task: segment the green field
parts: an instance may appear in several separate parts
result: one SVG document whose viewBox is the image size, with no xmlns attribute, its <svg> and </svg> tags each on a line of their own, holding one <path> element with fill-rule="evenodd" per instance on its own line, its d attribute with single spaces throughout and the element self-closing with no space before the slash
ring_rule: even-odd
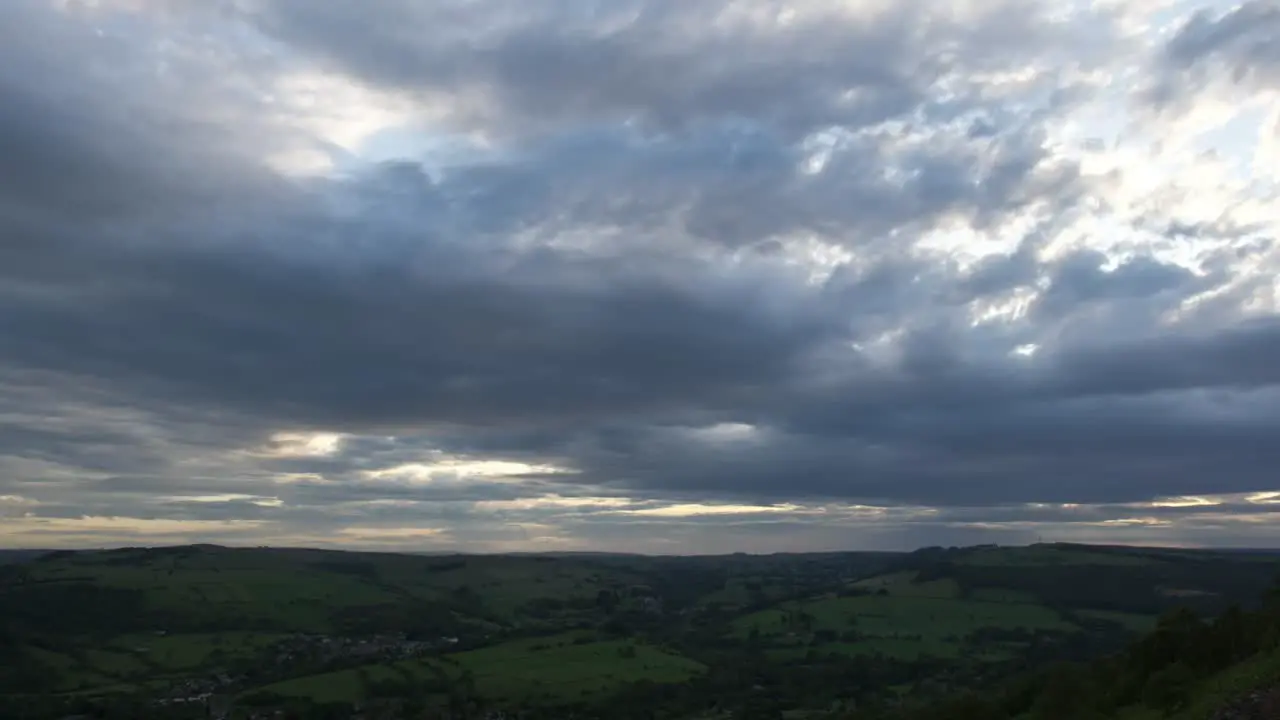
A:
<svg viewBox="0 0 1280 720">
<path fill-rule="evenodd" d="M 212 664 L 223 664 L 232 660 L 253 658 L 272 644 L 287 636 L 279 633 L 231 632 L 220 633 L 167 634 L 163 636 L 152 634 L 134 634 L 120 636 L 112 640 L 109 647 L 121 653 L 126 653 L 137 662 L 141 659 L 151 666 L 167 671 L 178 671 L 197 668 Z"/>
<path fill-rule="evenodd" d="M 357 701 L 364 697 L 366 680 L 383 681 L 401 678 L 428 679 L 441 673 L 456 681 L 466 673 L 485 696 L 515 700 L 568 701 L 599 697 L 628 684 L 644 681 L 659 683 L 679 683 L 703 672 L 706 668 L 699 663 L 650 645 L 621 640 L 597 641 L 579 633 L 520 640 L 476 650 L 444 656 L 438 659 L 367 665 L 347 670 L 310 676 L 273 684 L 259 689 L 287 696 L 306 697 L 318 702 Z"/>
<path fill-rule="evenodd" d="M 759 600 L 767 601 L 777 599 L 785 595 L 786 589 L 784 585 L 768 577 L 758 576 L 754 577 L 730 577 L 723 588 L 703 595 L 698 602 L 702 606 L 709 606 L 715 604 L 721 604 L 733 607 L 742 607 Z"/>
<path fill-rule="evenodd" d="M 551 699 L 568 699 L 597 696 L 626 684 L 644 681 L 659 683 L 682 682 L 705 671 L 703 664 L 650 645 L 621 640 L 581 642 L 579 636 L 566 635 L 557 637 L 524 640 L 445 657 L 445 662 L 471 672 L 480 690 L 501 697 L 528 697 L 541 695 Z"/>
<path fill-rule="evenodd" d="M 918 573 L 907 571 L 876 576 L 853 583 L 853 587 L 875 592 L 883 591 L 890 595 L 900 597 L 917 597 L 946 599 L 960 597 L 960 587 L 954 579 L 945 579 L 922 582 L 917 581 Z"/>
<path fill-rule="evenodd" d="M 1001 603 L 908 595 L 873 596 L 830 598 L 807 602 L 790 603 L 735 619 L 731 625 L 738 638 L 758 637 L 767 642 L 784 645 L 808 645 L 819 631 L 830 631 L 843 637 L 850 632 L 856 632 L 860 639 L 821 644 L 815 649 L 825 652 L 843 652 L 851 654 L 883 654 L 899 657 L 958 657 L 971 633 L 987 628 L 1022 629 L 1032 631 L 1048 630 L 1070 632 L 1079 630 L 1049 608 L 1034 604 Z"/>
<path fill-rule="evenodd" d="M 26 648 L 26 652 L 43 664 L 56 670 L 62 678 L 61 689 L 65 691 L 118 690 L 123 686 L 152 682 L 158 679 L 182 677 L 183 673 L 214 666 L 234 659 L 251 660 L 263 649 L 282 636 L 244 632 L 201 635 L 176 635 L 161 637 L 142 635 L 121 635 L 99 647 L 84 648 L 66 652 L 51 651 L 38 648 Z"/>
<path fill-rule="evenodd" d="M 350 669 L 306 676 L 255 688 L 254 692 L 266 691 L 289 697 L 306 698 L 319 703 L 338 702 L 356 702 L 365 698 L 367 681 L 385 681 L 405 678 L 422 681 L 432 678 L 435 672 L 431 663 L 424 661 L 403 661 L 391 664 L 372 664 Z"/>
<path fill-rule="evenodd" d="M 878 636 L 894 634 L 956 635 L 968 633 L 986 627 L 1064 630 L 1077 629 L 1048 607 L 1032 604 L 1020 604 L 921 597 L 864 596 L 860 597 L 831 598 L 808 602 L 784 604 L 777 609 L 762 611 L 735 620 L 733 626 L 742 636 L 754 629 L 765 635 L 783 634 L 794 630 L 794 623 L 788 624 L 788 615 L 801 610 L 813 617 L 812 630 L 837 630 L 856 629 Z"/>
<path fill-rule="evenodd" d="M 117 684 L 119 680 L 108 673 L 102 672 L 82 661 L 67 654 L 35 648 L 29 648 L 25 651 L 32 657 L 52 668 L 59 674 L 58 691 L 71 692 Z"/>
<path fill-rule="evenodd" d="M 1158 618 L 1154 616 L 1103 610 L 1086 610 L 1075 611 L 1077 615 L 1087 618 L 1097 619 L 1117 623 L 1136 633 L 1143 633 L 1151 631 L 1155 627 Z"/>
</svg>

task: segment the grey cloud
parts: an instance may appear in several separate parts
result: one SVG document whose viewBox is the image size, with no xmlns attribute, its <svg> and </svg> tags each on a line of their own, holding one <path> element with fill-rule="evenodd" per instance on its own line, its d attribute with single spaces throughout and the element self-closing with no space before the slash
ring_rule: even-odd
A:
<svg viewBox="0 0 1280 720">
<path fill-rule="evenodd" d="M 855 22 L 830 16 L 772 30 L 706 23 L 712 6 L 663 0 L 594 9 L 586 3 L 381 3 L 356 13 L 340 3 L 260 2 L 249 16 L 298 64 L 317 59 L 415 101 L 426 116 L 438 95 L 456 100 L 454 122 L 500 138 L 493 148 L 431 171 L 411 158 L 330 178 L 285 178 L 261 162 L 267 152 L 311 142 L 232 81 L 262 69 L 262 91 L 279 68 L 234 52 L 157 57 L 145 40 L 173 29 L 138 16 L 99 39 L 96 15 L 67 15 L 30 1 L 0 7 L 0 150 L 13 150 L 0 197 L 0 492 L 31 499 L 36 516 L 262 521 L 244 537 L 422 524 L 478 541 L 509 542 L 475 504 L 562 495 L 633 497 L 638 502 L 857 500 L 931 506 L 943 517 L 931 525 L 899 516 L 862 533 L 815 526 L 809 545 L 981 537 L 979 505 L 993 522 L 1071 522 L 1002 508 L 1027 502 L 1125 503 L 1162 495 L 1270 489 L 1278 417 L 1268 409 L 1280 380 L 1280 336 L 1272 322 L 1243 323 L 1239 310 L 1167 323 L 1166 312 L 1237 279 L 1228 258 L 1201 275 L 1140 255 L 1104 273 L 1105 257 L 1084 249 L 1046 260 L 1049 238 L 1100 189 L 1049 144 L 1049 124 L 1088 88 L 1048 72 L 1022 85 L 967 78 L 975 70 L 1019 70 L 1056 60 L 1075 38 L 1021 3 L 973 18 L 917 22 L 913 3 Z M 494 481 L 456 476 L 418 485 L 370 477 L 369 472 L 434 459 L 442 452 L 575 468 L 577 475 L 527 475 Z M 926 233 L 951 226 L 999 236 L 1015 217 L 1026 236 L 1012 254 L 967 267 L 921 248 Z M 518 521 L 549 519 L 602 545 L 638 537 L 647 522 L 589 510 L 509 512 Z M 675 536 L 690 544 L 774 543 L 809 521 L 787 516 L 748 540 L 759 520 L 687 521 Z M 334 455 L 302 458 L 262 455 L 275 431 L 353 432 Z M 817 281 L 789 262 L 806 236 L 854 255 Z M 974 324 L 975 307 L 1017 292 L 1038 293 L 1021 316 Z M 801 170 L 815 152 L 800 139 L 841 124 L 821 168 Z M 760 434 L 728 441 L 695 432 L 718 423 L 752 423 Z M 154 74 L 159 59 L 175 62 L 173 78 Z"/>
<path fill-rule="evenodd" d="M 161 30 L 140 22 L 121 27 L 108 23 L 77 22 L 38 0 L 16 0 L 0 9 L 0 97 L 0 148 L 6 159 L 6 171 L 0 181 L 0 209 L 9 221 L 42 222 L 52 216 L 65 222 L 87 217 L 99 222 L 172 214 L 212 203 L 246 201 L 274 181 L 265 173 L 253 173 L 247 161 L 263 149 L 263 143 L 284 140 L 255 108 L 253 96 L 222 80 L 218 73 L 233 69 L 192 52 L 165 52 L 155 40 Z M 216 115 L 222 115 L 218 124 L 209 122 Z"/>
<path fill-rule="evenodd" d="M 1280 30 L 1280 7 L 1272 0 L 1246 0 L 1225 11 L 1202 9 L 1193 12 L 1163 48 L 1162 61 L 1163 75 L 1152 89 L 1152 99 L 1161 104 L 1187 99 L 1187 94 L 1196 92 L 1215 82 L 1223 81 L 1251 87 L 1276 87 L 1280 82 L 1280 54 L 1275 39 Z"/>
<path fill-rule="evenodd" d="M 903 113 L 920 102 L 932 81 L 961 65 L 986 68 L 1006 63 L 1013 54 L 1044 50 L 1036 41 L 1053 41 L 1027 4 L 999 4 L 970 26 L 911 2 L 858 21 L 836 11 L 802 7 L 792 23 L 775 22 L 788 8 L 771 2 L 745 6 L 691 4 L 670 0 L 629 1 L 605 5 L 577 0 L 560 0 L 532 5 L 504 0 L 476 3 L 425 3 L 397 0 L 357 11 L 340 3 L 266 0 L 254 4 L 249 16 L 274 37 L 360 77 L 385 86 L 430 93 L 462 91 L 452 112 L 458 125 L 508 132 L 538 131 L 564 123 L 615 122 L 635 118 L 653 128 L 672 129 L 727 117 L 763 121 L 794 136 L 827 126 L 866 126 Z"/>
<path fill-rule="evenodd" d="M 626 478 L 617 484 L 634 492 L 699 492 L 708 496 L 777 501 L 798 498 L 846 498 L 879 503 L 911 502 L 938 505 L 1015 501 L 1036 502 L 1106 502 L 1139 500 L 1162 494 L 1265 489 L 1274 483 L 1265 466 L 1277 459 L 1265 440 L 1275 431 L 1270 427 L 1242 437 L 1204 437 L 1191 428 L 1162 428 L 1152 423 L 1118 434 L 1116 421 L 1102 421 L 1096 414 L 1075 421 L 1040 422 L 1027 429 L 1010 417 L 975 423 L 968 415 L 934 420 L 949 423 L 945 428 L 922 426 L 911 437 L 815 439 L 797 438 L 770 443 L 758 449 L 737 448 L 721 452 L 691 447 L 677 454 L 669 447 L 642 446 L 644 457 L 663 452 L 666 462 L 587 465 L 596 478 Z M 1099 425 L 1093 432 L 1080 431 L 1081 421 Z M 1181 441 L 1183 445 L 1171 453 L 1169 444 Z M 957 430 L 967 420 L 972 423 L 968 431 Z"/>
<path fill-rule="evenodd" d="M 1227 12 L 1216 15 L 1207 10 L 1196 11 L 1169 42 L 1166 51 L 1170 61 L 1184 68 L 1214 59 L 1225 61 L 1237 82 L 1255 73 L 1270 74 L 1280 69 L 1280 50 L 1276 49 L 1275 36 L 1280 30 L 1280 6 L 1271 0 L 1248 0 L 1237 5 Z"/>
<path fill-rule="evenodd" d="M 684 133 L 647 138 L 632 130 L 574 129 L 528 145 L 514 163 L 452 167 L 433 183 L 404 165 L 384 174 L 379 189 L 394 187 L 427 209 L 448 217 L 450 227 L 488 236 L 539 228 L 564 229 L 566 217 L 578 226 L 624 227 L 639 236 L 630 243 L 672 243 L 672 229 L 683 230 L 691 238 L 735 248 L 810 232 L 850 247 L 891 246 L 893 232 L 922 231 L 954 219 L 987 229 L 1041 202 L 1057 210 L 1071 207 L 1088 190 L 1073 164 L 1052 159 L 1041 143 L 1041 129 L 1034 123 L 1005 126 L 997 139 L 967 137 L 961 128 L 916 127 L 840 140 L 819 172 L 805 173 L 800 168 L 811 154 L 761 122 L 705 123 Z"/>
<path fill-rule="evenodd" d="M 84 376 L 111 377 L 162 394 L 189 394 L 200 402 L 237 403 L 292 420 L 342 426 L 343 422 L 483 422 L 628 409 L 640 410 L 679 406 L 682 394 L 696 392 L 707 399 L 740 394 L 785 375 L 799 351 L 834 325 L 815 307 L 771 318 L 749 310 L 759 290 L 711 280 L 696 288 L 697 273 L 671 284 L 603 266 L 590 276 L 591 264 L 569 275 L 587 287 L 525 287 L 520 266 L 504 276 L 474 280 L 428 277 L 378 267 L 306 272 L 259 256 L 155 255 L 148 269 L 149 292 L 122 290 L 90 307 L 29 303 L 0 312 L 0 323 L 9 338 L 8 360 Z M 79 351 L 63 352 L 72 337 Z M 131 270 L 120 266 L 117 277 L 127 278 Z"/>
<path fill-rule="evenodd" d="M 1131 260 L 1110 271 L 1102 270 L 1109 258 L 1097 251 L 1079 251 L 1055 263 L 1049 278 L 1049 288 L 1037 300 L 1036 311 L 1050 317 L 1079 310 L 1082 305 L 1102 303 L 1121 298 L 1156 298 L 1174 291 L 1174 299 L 1185 298 L 1187 286 L 1197 283 L 1197 277 L 1190 271 L 1182 267 L 1162 263 L 1146 256 Z"/>
<path fill-rule="evenodd" d="M 1067 353 L 1042 362 L 1010 363 L 1004 372 L 938 359 L 914 375 L 871 373 L 848 385 L 826 387 L 786 415 L 774 414 L 760 440 L 714 447 L 682 436 L 639 434 L 621 453 L 590 452 L 583 457 L 592 477 L 617 479 L 618 484 L 774 499 L 807 496 L 945 504 L 973 502 L 1115 502 L 1145 500 L 1156 495 L 1262 491 L 1274 485 L 1269 469 L 1279 458 L 1272 439 L 1280 419 L 1268 407 L 1277 385 L 1275 327 L 1265 324 L 1204 337 L 1173 336 Z M 638 454 L 665 462 L 641 464 L 627 462 Z"/>
<path fill-rule="evenodd" d="M 775 288 L 755 289 L 753 276 L 712 281 L 714 266 L 666 257 L 580 258 L 550 249 L 521 255 L 483 245 L 462 248 L 444 234 L 438 214 L 457 211 L 445 198 L 471 196 L 459 216 L 503 215 L 502 207 L 573 208 L 572 199 L 530 189 L 566 161 L 598 155 L 573 147 L 545 158 L 543 170 L 513 185 L 498 169 L 463 170 L 437 185 L 403 164 L 369 178 L 376 188 L 401 192 L 402 202 L 424 205 L 404 228 L 371 215 L 341 222 L 308 208 L 296 192 L 273 195 L 296 213 L 274 222 L 277 250 L 245 244 L 234 227 L 221 229 L 222 242 L 180 243 L 176 232 L 161 228 L 150 244 L 82 258 L 83 267 L 114 278 L 88 305 L 21 298 L 0 320 L 13 339 L 13 360 L 80 374 L 130 374 L 155 391 L 180 389 L 265 405 L 262 409 L 302 422 L 339 424 L 349 417 L 375 423 L 426 420 L 474 422 L 496 415 L 546 414 L 554 403 L 576 413 L 572 396 L 594 408 L 652 407 L 695 392 L 715 403 L 716 387 L 738 397 L 779 381 L 810 346 L 826 341 L 838 331 L 837 315 L 802 295 L 783 299 L 783 315 L 764 316 Z M 671 181 L 712 187 L 729 174 L 699 175 L 707 160 L 694 153 L 673 166 L 662 166 L 640 191 Z M 358 235 L 377 243 L 366 254 L 324 241 L 325 236 Z M 872 229 L 884 231 L 925 207 L 915 204 L 892 211 Z M 595 171 L 593 160 L 582 176 L 607 189 L 622 178 Z M 828 207 L 796 211 L 790 226 L 839 207 L 833 194 Z M 59 355 L 58 347 L 73 334 L 85 351 Z M 725 213 L 740 203 L 727 191 L 717 203 Z M 776 209 L 779 192 L 747 205 Z M 885 208 L 878 194 L 850 207 Z M 852 215 L 821 222 L 850 227 L 860 220 Z M 668 208 L 674 200 L 659 195 L 646 202 Z M 15 258 L 14 270 L 24 272 L 33 259 Z M 694 210 L 694 224 L 709 212 L 705 203 Z M 356 372 L 360 378 L 334 382 L 344 372 Z M 589 203 L 576 214 L 579 222 L 593 210 Z M 944 208 L 961 200 L 938 196 Z M 519 355 L 519 366 L 504 360 Z"/>
<path fill-rule="evenodd" d="M 1093 348 L 1067 353 L 1063 361 L 1059 384 L 1067 391 L 1083 394 L 1126 394 L 1139 395 L 1158 391 L 1196 388 L 1237 389 L 1273 388 L 1280 380 L 1280 375 L 1272 361 L 1280 352 L 1280 325 L 1268 317 L 1211 332 L 1165 332 L 1119 344 L 1113 348 Z"/>
</svg>

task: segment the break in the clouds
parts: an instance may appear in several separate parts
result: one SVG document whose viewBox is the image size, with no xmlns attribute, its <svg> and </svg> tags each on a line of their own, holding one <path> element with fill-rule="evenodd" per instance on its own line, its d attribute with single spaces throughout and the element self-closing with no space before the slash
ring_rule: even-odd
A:
<svg viewBox="0 0 1280 720">
<path fill-rule="evenodd" d="M 1274 546 L 1280 442 L 1280 203 L 1280 6 L 1273 2 L 962 2 L 855 0 L 547 0 L 398 0 L 358 5 L 332 0 L 11 0 L 0 7 L 0 544 L 62 546 L 200 541 L 472 550 L 603 549 L 685 553 L 885 547 L 1045 539 Z"/>
</svg>

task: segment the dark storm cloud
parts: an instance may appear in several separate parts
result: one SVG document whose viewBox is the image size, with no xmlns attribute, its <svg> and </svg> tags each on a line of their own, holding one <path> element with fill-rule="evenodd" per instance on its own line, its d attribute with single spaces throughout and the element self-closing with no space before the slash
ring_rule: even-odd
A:
<svg viewBox="0 0 1280 720">
<path fill-rule="evenodd" d="M 1133 502 L 1160 495 L 1263 491 L 1275 484 L 1270 470 L 1280 455 L 1273 441 L 1280 419 L 1271 405 L 1277 394 L 1280 329 L 1270 322 L 1221 332 L 1154 337 L 1087 348 L 1070 348 L 1023 361 L 975 364 L 956 359 L 955 348 L 939 343 L 922 358 L 807 391 L 801 385 L 782 398 L 756 438 L 715 444 L 688 433 L 638 431 L 621 440 L 616 435 L 598 447 L 585 443 L 582 462 L 589 478 L 614 479 L 620 484 L 777 500 L 803 496 L 945 504 L 973 502 Z M 663 458 L 660 462 L 632 463 L 634 457 Z M 787 411 L 783 402 L 805 399 Z"/>
<path fill-rule="evenodd" d="M 149 255 L 142 278 L 124 262 L 107 266 L 121 285 L 89 306 L 26 302 L 0 312 L 9 362 L 128 382 L 161 395 L 237 405 L 305 423 L 490 422 L 503 418 L 515 423 L 593 412 L 637 411 L 683 404 L 678 398 L 691 393 L 713 403 L 785 377 L 797 355 L 835 324 L 810 304 L 769 318 L 760 290 L 740 281 L 722 283 L 687 266 L 674 281 L 587 261 L 568 274 L 580 287 L 547 285 L 545 272 L 564 272 L 563 265 L 523 261 L 503 273 L 481 278 L 459 277 L 437 263 L 420 273 L 393 267 L 304 268 L 254 253 L 171 253 L 158 250 Z M 73 338 L 79 352 L 63 352 Z"/>
<path fill-rule="evenodd" d="M 1269 469 L 1279 458 L 1269 440 L 1275 433 L 1275 420 L 1228 431 L 1205 422 L 1163 422 L 1154 410 L 1122 417 L 1116 403 L 1097 405 L 1085 411 L 1049 406 L 1036 411 L 993 413 L 976 405 L 909 419 L 885 418 L 872 434 L 838 437 L 786 436 L 763 442 L 757 447 L 708 448 L 695 443 L 638 442 L 633 454 L 644 458 L 663 457 L 663 462 L 632 463 L 623 458 L 586 456 L 585 466 L 597 478 L 624 478 L 621 484 L 642 488 L 774 501 L 801 498 L 851 498 L 867 502 L 913 502 L 939 505 L 1012 502 L 1132 502 L 1159 495 L 1261 490 L 1275 484 Z"/>
<path fill-rule="evenodd" d="M 864 17 L 802 12 L 791 25 L 760 26 L 690 2 L 411 3 L 251 2 L 241 14 L 191 16 L 233 39 L 246 18 L 277 42 L 273 62 L 229 51 L 184 53 L 156 40 L 183 27 L 136 14 L 69 14 L 29 0 L 0 6 L 0 441 L 0 490 L 42 517 L 271 522 L 290 531 L 438 522 L 462 536 L 494 506 L 530 522 L 553 516 L 583 527 L 612 517 L 588 504 L 521 508 L 515 500 L 605 495 L 651 509 L 658 502 L 855 500 L 952 508 L 955 523 L 977 523 L 983 506 L 995 522 L 1064 520 L 1006 508 L 1028 503 L 1133 503 L 1164 495 L 1268 490 L 1277 461 L 1280 333 L 1271 321 L 1243 322 L 1238 308 L 1168 320 L 1194 297 L 1219 290 L 1234 299 L 1238 256 L 1221 250 L 1200 273 L 1144 254 L 1122 259 L 1080 247 L 1050 255 L 1050 237 L 1105 190 L 1050 141 L 1049 120 L 1088 94 L 1068 73 L 992 79 L 1060 61 L 1070 47 L 1081 72 L 1100 60 L 1110 28 L 1046 22 L 1029 3 L 917 22 L 917 4 L 894 4 Z M 319 145 L 263 99 L 277 74 L 311 61 L 413 99 L 423 116 L 447 105 L 449 127 L 493 136 L 497 143 L 439 169 L 407 159 L 326 177 L 285 176 L 263 162 L 278 150 Z M 1212 55 L 1261 57 L 1225 18 L 1188 23 L 1168 56 L 1185 66 Z M 572 469 L 575 473 L 520 472 L 498 479 L 439 469 L 417 482 L 377 472 L 458 455 Z M 923 247 L 927 235 L 956 226 L 1016 245 L 971 266 Z M 277 431 L 351 432 L 330 452 L 290 456 Z M 853 256 L 847 264 L 818 268 L 798 249 L 806 237 Z M 977 309 L 1024 297 L 1022 312 L 975 324 Z M 969 530 L 935 525 L 931 537 L 968 537 Z M 1014 108 L 1017 92 L 1038 98 L 1036 109 Z M 683 532 L 705 542 L 712 521 Z M 807 520 L 782 518 L 778 533 Z"/>
<path fill-rule="evenodd" d="M 1189 285 L 1209 286 L 1211 282 L 1203 282 L 1187 269 L 1143 257 L 1125 263 L 1110 271 L 1103 270 L 1108 258 L 1098 251 L 1079 251 L 1057 263 L 1049 277 L 1049 287 L 1037 300 L 1035 311 L 1048 319 L 1077 311 L 1085 304 L 1096 304 L 1122 298 L 1149 298 L 1155 300 L 1170 295 L 1176 300 L 1185 295 Z"/>
</svg>

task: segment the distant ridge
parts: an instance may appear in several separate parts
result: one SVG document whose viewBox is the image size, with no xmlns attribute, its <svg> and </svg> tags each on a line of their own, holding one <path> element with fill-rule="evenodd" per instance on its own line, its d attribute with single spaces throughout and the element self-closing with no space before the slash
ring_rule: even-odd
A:
<svg viewBox="0 0 1280 720">
<path fill-rule="evenodd" d="M 194 543 L 175 545 L 126 545 L 105 547 L 0 549 L 0 563 L 16 558 L 29 559 L 53 553 L 82 552 L 172 551 L 182 550 L 210 552 L 256 550 L 299 552 L 324 552 L 432 556 L 499 556 L 590 557 L 665 557 L 659 554 L 614 551 L 564 550 L 471 551 L 458 549 L 444 550 L 405 550 L 350 547 L 319 547 L 275 545 L 225 545 L 213 543 Z M 1234 554 L 1280 556 L 1280 548 L 1224 547 L 1191 547 L 1046 541 L 1023 544 L 1007 544 L 985 543 L 948 548 L 956 550 L 1035 548 L 1073 549 L 1101 551 L 1156 553 L 1219 554 Z M 865 550 L 861 549 L 800 551 L 692 553 L 669 556 L 723 557 L 736 556 L 799 556 L 835 555 L 845 553 L 906 554 L 923 550 L 938 550 L 941 546 L 923 546 L 912 550 Z"/>
</svg>

